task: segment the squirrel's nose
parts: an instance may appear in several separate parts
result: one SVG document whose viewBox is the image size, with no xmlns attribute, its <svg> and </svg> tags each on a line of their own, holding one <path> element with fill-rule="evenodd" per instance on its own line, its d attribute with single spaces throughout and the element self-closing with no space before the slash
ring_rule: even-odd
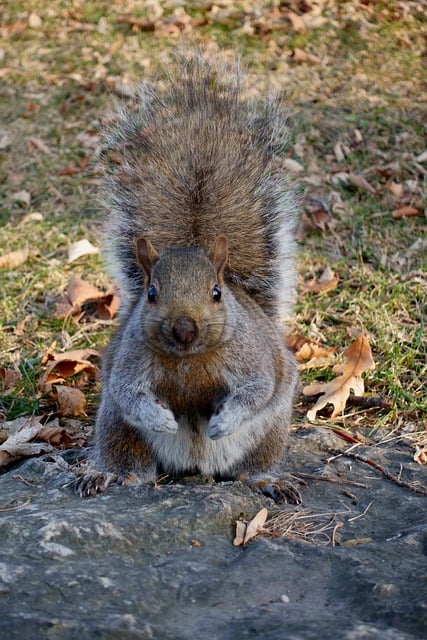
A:
<svg viewBox="0 0 427 640">
<path fill-rule="evenodd" d="M 174 323 L 172 327 L 172 334 L 175 340 L 181 344 L 187 346 L 194 342 L 198 334 L 198 330 L 196 324 L 192 318 L 183 316 L 178 318 Z"/>
</svg>

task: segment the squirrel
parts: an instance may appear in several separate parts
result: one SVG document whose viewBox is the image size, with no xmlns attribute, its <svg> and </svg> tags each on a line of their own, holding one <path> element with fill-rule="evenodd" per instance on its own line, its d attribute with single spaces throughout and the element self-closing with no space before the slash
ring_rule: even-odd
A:
<svg viewBox="0 0 427 640">
<path fill-rule="evenodd" d="M 108 347 L 103 364 L 101 399 L 95 428 L 94 469 L 79 477 L 75 491 L 84 497 L 102 491 L 111 483 L 154 482 L 158 473 L 175 475 L 206 474 L 218 479 L 244 479 L 271 495 L 272 482 L 266 476 L 284 456 L 297 378 L 295 362 L 285 344 L 283 320 L 289 310 L 295 291 L 295 235 L 297 220 L 297 202 L 282 165 L 289 134 L 284 99 L 279 96 L 255 100 L 242 96 L 242 74 L 237 63 L 225 67 L 193 54 L 183 59 L 162 85 L 146 83 L 140 88 L 136 108 L 122 108 L 106 133 L 106 146 L 102 154 L 102 198 L 107 211 L 106 237 L 108 258 L 123 300 L 119 326 Z"/>
</svg>

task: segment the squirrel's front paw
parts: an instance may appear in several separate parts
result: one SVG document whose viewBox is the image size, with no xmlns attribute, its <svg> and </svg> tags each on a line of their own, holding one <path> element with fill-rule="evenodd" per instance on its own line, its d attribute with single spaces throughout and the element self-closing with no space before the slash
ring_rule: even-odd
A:
<svg viewBox="0 0 427 640">
<path fill-rule="evenodd" d="M 148 428 L 154 431 L 174 433 L 178 430 L 178 425 L 175 419 L 174 414 L 170 410 L 165 408 L 160 405 L 157 405 L 157 410 L 154 415 L 150 418 L 148 418 L 145 424 Z"/>
<path fill-rule="evenodd" d="M 135 415 L 133 411 L 126 415 L 125 418 L 132 424 L 138 428 L 142 427 L 151 431 L 175 433 L 178 429 L 178 425 L 171 410 L 163 406 L 159 400 L 150 400 L 149 401 L 145 400 L 140 404 Z"/>
<path fill-rule="evenodd" d="M 211 417 L 210 421 L 209 421 L 207 433 L 209 438 L 213 440 L 219 439 L 225 436 L 229 436 L 236 431 L 240 423 L 235 411 L 233 411 L 229 408 L 225 407 Z"/>
</svg>

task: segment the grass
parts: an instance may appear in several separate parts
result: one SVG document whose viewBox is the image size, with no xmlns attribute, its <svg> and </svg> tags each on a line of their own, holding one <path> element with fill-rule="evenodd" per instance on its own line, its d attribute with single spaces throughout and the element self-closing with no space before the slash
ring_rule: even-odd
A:
<svg viewBox="0 0 427 640">
<path fill-rule="evenodd" d="M 309 230 L 302 236 L 299 262 L 300 282 L 330 266 L 341 277 L 337 290 L 315 296 L 299 292 L 289 331 L 299 331 L 341 351 L 351 342 L 350 331 L 356 326 L 368 332 L 377 368 L 366 377 L 368 393 L 391 396 L 395 404 L 391 413 L 366 415 L 365 425 L 370 428 L 378 424 L 390 429 L 410 419 L 419 430 L 425 428 L 427 379 L 425 324 L 426 276 L 425 203 L 426 165 L 415 160 L 426 149 L 422 119 L 423 92 L 422 39 L 423 16 L 415 3 L 392 2 L 366 4 L 355 0 L 325 5 L 320 26 L 309 26 L 304 34 L 288 29 L 236 33 L 246 19 L 255 26 L 256 20 L 237 5 L 228 21 L 195 27 L 192 34 L 213 51 L 217 45 L 238 50 L 254 87 L 262 91 L 273 87 L 287 91 L 296 126 L 290 155 L 305 167 L 298 178 L 306 196 L 324 199 L 332 210 L 331 223 L 324 232 Z M 21 0 L 6 3 L 0 17 L 3 39 L 0 69 L 0 138 L 7 134 L 11 141 L 0 150 L 0 255 L 28 245 L 31 257 L 21 266 L 0 272 L 0 367 L 18 366 L 23 376 L 13 393 L 0 398 L 0 410 L 6 420 L 36 411 L 55 411 L 55 400 L 38 389 L 42 355 L 55 340 L 62 350 L 87 347 L 103 348 L 112 329 L 107 325 L 53 319 L 54 300 L 66 289 L 70 277 L 76 273 L 105 290 L 110 285 L 101 258 L 90 256 L 68 265 L 67 247 L 84 236 L 96 245 L 100 244 L 95 178 L 90 169 L 67 176 L 60 171 L 93 153 L 79 134 L 97 131 L 110 103 L 116 77 L 133 80 L 154 70 L 179 41 L 162 29 L 163 15 L 156 32 L 138 32 L 116 22 L 117 14 L 134 9 L 133 3 L 93 2 L 67 9 L 60 1 Z M 291 63 L 287 54 L 295 45 L 317 55 L 322 62 L 317 65 Z M 335 180 L 339 171 L 363 176 L 373 188 L 373 193 Z M 419 216 L 397 220 L 390 213 L 404 203 L 420 209 Z M 331 377 L 330 369 L 303 373 L 303 383 Z M 406 201 L 399 200 L 386 188 L 390 179 L 403 186 Z M 90 401 L 89 420 L 93 419 L 97 387 L 85 388 Z M 13 195 L 23 189 L 32 195 L 28 206 L 18 202 Z M 187 12 L 195 18 L 208 15 L 202 2 Z M 334 149 L 338 141 L 347 150 L 343 159 L 338 161 Z M 30 29 L 28 22 L 31 11 L 41 18 L 41 24 Z M 266 19 L 271 21 L 270 3 L 264 2 Z M 36 213 L 43 215 L 37 222 L 26 216 Z"/>
</svg>

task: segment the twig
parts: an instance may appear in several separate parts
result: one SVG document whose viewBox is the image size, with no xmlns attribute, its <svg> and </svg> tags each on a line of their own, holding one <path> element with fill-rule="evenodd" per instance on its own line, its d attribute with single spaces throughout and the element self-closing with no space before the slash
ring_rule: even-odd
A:
<svg viewBox="0 0 427 640">
<path fill-rule="evenodd" d="M 27 486 L 34 488 L 35 487 L 39 488 L 41 486 L 36 484 L 36 481 L 31 481 L 26 479 L 22 476 L 18 474 L 14 474 L 12 477 L 13 480 L 16 480 L 26 485 Z"/>
<path fill-rule="evenodd" d="M 354 449 L 362 445 L 362 443 L 357 441 L 357 442 L 350 447 L 346 450 L 344 451 L 328 449 L 330 453 L 336 452 L 334 453 L 336 454 L 326 460 L 326 463 L 329 464 L 333 461 L 341 456 L 346 454 L 346 452 L 350 452 Z"/>
<path fill-rule="evenodd" d="M 391 398 L 380 396 L 364 396 L 350 395 L 346 402 L 346 406 L 358 406 L 366 409 L 370 408 L 391 409 L 393 405 Z M 304 404 L 314 404 L 318 399 L 320 394 L 315 394 L 317 395 L 303 396 L 299 400 Z"/>
<path fill-rule="evenodd" d="M 0 508 L 0 512 L 6 512 L 15 511 L 30 505 L 31 501 L 31 499 L 27 499 L 24 503 L 17 505 L 13 507 L 5 507 Z M 14 501 L 15 500 L 10 500 L 7 504 Z"/>
<path fill-rule="evenodd" d="M 365 516 L 367 512 L 370 508 L 373 503 L 373 501 L 371 501 L 362 513 L 358 515 L 348 519 L 348 522 L 351 522 L 356 520 L 360 518 Z"/>
<path fill-rule="evenodd" d="M 297 473 L 292 473 L 292 475 L 298 478 L 315 480 L 333 482 L 333 483 L 346 484 L 353 486 L 364 488 L 370 488 L 367 484 L 357 482 L 346 479 L 342 479 L 337 477 L 327 476 L 321 476 L 316 474 L 312 474 L 299 472 Z"/>
<path fill-rule="evenodd" d="M 381 465 L 361 454 L 353 452 L 349 450 L 341 451 L 333 449 L 329 449 L 330 454 L 331 452 L 336 457 L 342 455 L 354 459 L 369 465 L 379 472 L 386 478 L 399 486 L 406 488 L 420 495 L 427 496 L 427 489 L 421 486 L 417 486 L 408 482 L 399 479 L 399 478 L 388 471 Z M 331 461 L 333 458 L 329 458 Z"/>
<path fill-rule="evenodd" d="M 331 546 L 334 547 L 336 546 L 336 536 L 338 529 L 342 528 L 344 525 L 344 523 L 342 522 L 337 522 L 333 530 L 331 540 Z"/>
</svg>

